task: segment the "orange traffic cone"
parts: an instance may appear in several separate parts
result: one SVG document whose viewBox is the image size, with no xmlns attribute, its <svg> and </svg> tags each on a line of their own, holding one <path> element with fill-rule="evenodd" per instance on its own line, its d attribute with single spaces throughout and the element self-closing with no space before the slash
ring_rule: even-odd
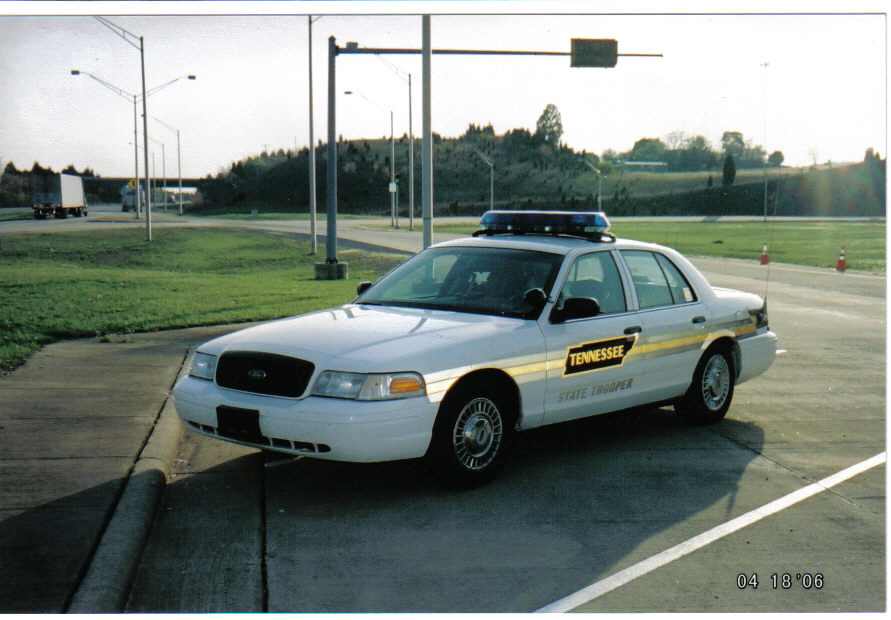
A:
<svg viewBox="0 0 891 620">
<path fill-rule="evenodd" d="M 762 248 L 762 252 L 760 260 L 760 265 L 764 265 L 769 263 L 769 259 L 767 245 L 768 244 L 764 243 Z"/>
<path fill-rule="evenodd" d="M 839 258 L 836 265 L 836 270 L 840 272 L 844 272 L 847 267 L 845 253 L 845 248 L 846 247 L 842 246 Z"/>
</svg>

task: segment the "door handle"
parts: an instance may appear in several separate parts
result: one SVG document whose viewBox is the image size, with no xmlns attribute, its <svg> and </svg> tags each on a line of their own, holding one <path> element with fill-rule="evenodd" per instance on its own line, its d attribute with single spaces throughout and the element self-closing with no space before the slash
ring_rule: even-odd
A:
<svg viewBox="0 0 891 620">
<path fill-rule="evenodd" d="M 624 329 L 624 334 L 629 335 L 636 333 L 638 333 L 642 331 L 642 327 L 638 325 L 639 326 L 631 326 Z"/>
<path fill-rule="evenodd" d="M 693 317 L 692 322 L 692 323 L 696 324 L 700 324 L 705 322 L 706 321 L 706 317 L 701 315 L 700 315 Z"/>
</svg>

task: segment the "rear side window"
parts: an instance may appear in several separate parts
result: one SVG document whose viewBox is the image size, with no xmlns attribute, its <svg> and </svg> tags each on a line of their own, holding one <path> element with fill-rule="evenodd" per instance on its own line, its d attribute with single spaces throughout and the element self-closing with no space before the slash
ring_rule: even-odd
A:
<svg viewBox="0 0 891 620">
<path fill-rule="evenodd" d="M 678 268 L 667 258 L 661 254 L 655 254 L 656 258 L 664 272 L 675 304 L 691 303 L 697 300 L 692 288 Z"/>
<path fill-rule="evenodd" d="M 693 290 L 680 271 L 673 263 L 661 254 L 639 250 L 622 250 L 622 255 L 632 275 L 632 279 L 637 295 L 640 309 L 658 307 L 695 302 L 696 298 Z"/>
</svg>

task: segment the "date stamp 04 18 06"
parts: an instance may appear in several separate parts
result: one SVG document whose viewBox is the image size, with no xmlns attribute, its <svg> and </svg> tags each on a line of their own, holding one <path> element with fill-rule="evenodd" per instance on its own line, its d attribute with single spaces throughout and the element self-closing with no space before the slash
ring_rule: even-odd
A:
<svg viewBox="0 0 891 620">
<path fill-rule="evenodd" d="M 822 573 L 786 573 L 774 573 L 769 576 L 769 581 L 765 584 L 769 589 L 778 590 L 787 590 L 797 587 L 806 590 L 821 590 L 824 586 L 824 577 Z M 739 573 L 737 577 L 737 587 L 742 590 L 748 589 L 757 590 L 762 584 L 757 573 Z"/>
</svg>

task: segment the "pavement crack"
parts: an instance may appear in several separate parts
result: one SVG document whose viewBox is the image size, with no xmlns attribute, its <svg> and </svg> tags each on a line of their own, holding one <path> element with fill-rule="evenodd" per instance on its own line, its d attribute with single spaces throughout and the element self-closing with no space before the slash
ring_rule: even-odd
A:
<svg viewBox="0 0 891 620">
<path fill-rule="evenodd" d="M 769 461 L 782 469 L 799 478 L 808 484 L 818 483 L 820 479 L 815 479 L 791 468 L 771 457 L 743 442 L 725 434 L 714 428 L 709 428 L 708 431 L 725 439 L 732 443 L 761 457 Z M 875 514 L 875 512 L 866 506 L 857 502 L 854 498 L 837 491 L 834 487 L 824 487 L 825 491 L 862 510 Z"/>
</svg>

